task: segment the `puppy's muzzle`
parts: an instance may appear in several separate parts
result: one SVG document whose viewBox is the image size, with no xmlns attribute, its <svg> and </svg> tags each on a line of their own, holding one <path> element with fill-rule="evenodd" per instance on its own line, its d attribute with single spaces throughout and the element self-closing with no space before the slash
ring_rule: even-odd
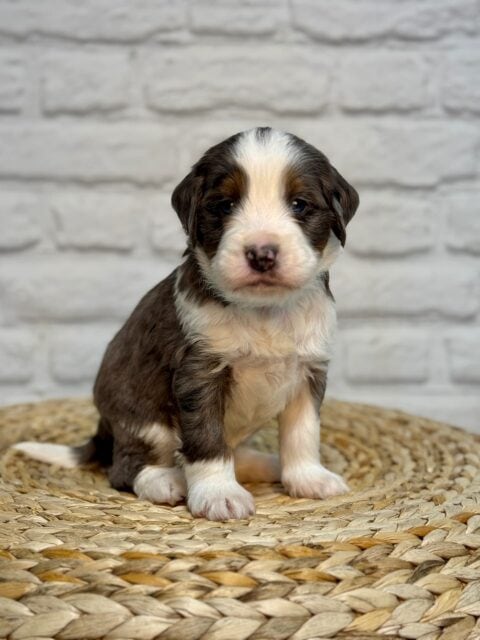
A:
<svg viewBox="0 0 480 640">
<path fill-rule="evenodd" d="M 263 273 L 270 271 L 275 267 L 279 250 L 279 246 L 272 244 L 260 245 L 262 246 L 252 245 L 245 247 L 245 256 L 251 269 L 258 272 Z"/>
</svg>

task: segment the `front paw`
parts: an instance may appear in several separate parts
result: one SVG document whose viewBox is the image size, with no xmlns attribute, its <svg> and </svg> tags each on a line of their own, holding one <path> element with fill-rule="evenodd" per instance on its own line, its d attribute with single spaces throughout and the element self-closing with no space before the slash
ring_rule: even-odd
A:
<svg viewBox="0 0 480 640">
<path fill-rule="evenodd" d="M 198 517 L 204 517 L 210 520 L 221 521 L 232 519 L 243 519 L 247 518 L 255 513 L 255 506 L 253 496 L 235 481 L 229 481 L 223 484 L 214 483 L 207 481 L 203 482 L 199 481 L 189 488 L 187 504 L 193 516 Z"/>
<path fill-rule="evenodd" d="M 315 465 L 309 465 L 301 466 L 282 471 L 282 483 L 290 496 L 298 498 L 324 499 L 347 493 L 350 489 L 342 477 L 328 470 L 319 464 Z"/>
</svg>

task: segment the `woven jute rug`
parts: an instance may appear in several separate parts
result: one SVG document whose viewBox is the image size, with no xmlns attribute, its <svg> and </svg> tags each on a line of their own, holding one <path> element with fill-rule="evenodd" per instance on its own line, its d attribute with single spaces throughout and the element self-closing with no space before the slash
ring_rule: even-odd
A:
<svg viewBox="0 0 480 640">
<path fill-rule="evenodd" d="M 37 463 L 7 448 L 16 440 L 35 439 L 78 444 L 94 431 L 96 414 L 89 400 L 65 400 L 10 407 L 0 410 L 1 467 L 0 502 L 0 639 L 51 638 L 66 640 L 103 638 L 153 640 L 312 640 L 316 638 L 377 638 L 382 637 L 457 640 L 480 638 L 480 482 L 480 438 L 451 427 L 397 412 L 338 402 L 327 403 L 323 409 L 322 455 L 327 466 L 345 475 L 353 491 L 347 495 L 324 501 L 290 499 L 279 485 L 249 486 L 256 498 L 257 514 L 252 520 L 221 523 L 192 518 L 183 505 L 173 508 L 153 505 L 111 489 L 98 469 L 69 470 Z M 257 447 L 268 451 L 277 447 L 274 428 L 257 438 Z"/>
</svg>

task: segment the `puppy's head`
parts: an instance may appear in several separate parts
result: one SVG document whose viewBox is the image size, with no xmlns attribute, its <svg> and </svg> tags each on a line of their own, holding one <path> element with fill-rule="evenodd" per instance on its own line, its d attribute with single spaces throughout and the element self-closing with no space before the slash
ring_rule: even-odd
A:
<svg viewBox="0 0 480 640">
<path fill-rule="evenodd" d="M 173 192 L 172 203 L 189 238 L 190 245 L 208 282 L 218 290 L 226 300 L 257 306 L 266 306 L 280 303 L 314 282 L 319 274 L 331 266 L 346 238 L 346 226 L 356 211 L 359 201 L 357 193 L 334 168 L 322 153 L 296 136 L 267 128 L 257 128 L 236 135 L 209 149 Z"/>
</svg>

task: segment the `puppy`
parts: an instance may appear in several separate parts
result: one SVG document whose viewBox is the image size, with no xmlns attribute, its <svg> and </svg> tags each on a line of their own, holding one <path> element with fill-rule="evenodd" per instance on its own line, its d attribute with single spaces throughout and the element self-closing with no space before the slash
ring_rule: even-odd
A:
<svg viewBox="0 0 480 640">
<path fill-rule="evenodd" d="M 291 496 L 323 499 L 349 490 L 342 478 L 321 466 L 319 454 L 320 436 L 319 411 L 324 395 L 336 315 L 329 283 L 329 269 L 346 241 L 346 227 L 360 203 L 356 192 L 317 149 L 293 135 L 264 127 L 239 133 L 209 149 L 172 193 L 172 204 L 189 239 L 182 265 L 146 294 L 108 346 L 94 385 L 94 401 L 100 415 L 97 433 L 86 445 L 75 448 L 52 444 L 22 443 L 17 448 L 36 458 L 65 465 L 97 461 L 107 468 L 111 484 L 117 489 L 131 490 L 142 499 L 174 505 L 186 498 L 191 514 L 214 520 L 247 518 L 256 511 L 252 495 L 239 483 L 243 481 L 280 481 Z M 241 446 L 251 435 L 273 419 L 278 417 L 280 457 L 262 454 Z"/>
</svg>

